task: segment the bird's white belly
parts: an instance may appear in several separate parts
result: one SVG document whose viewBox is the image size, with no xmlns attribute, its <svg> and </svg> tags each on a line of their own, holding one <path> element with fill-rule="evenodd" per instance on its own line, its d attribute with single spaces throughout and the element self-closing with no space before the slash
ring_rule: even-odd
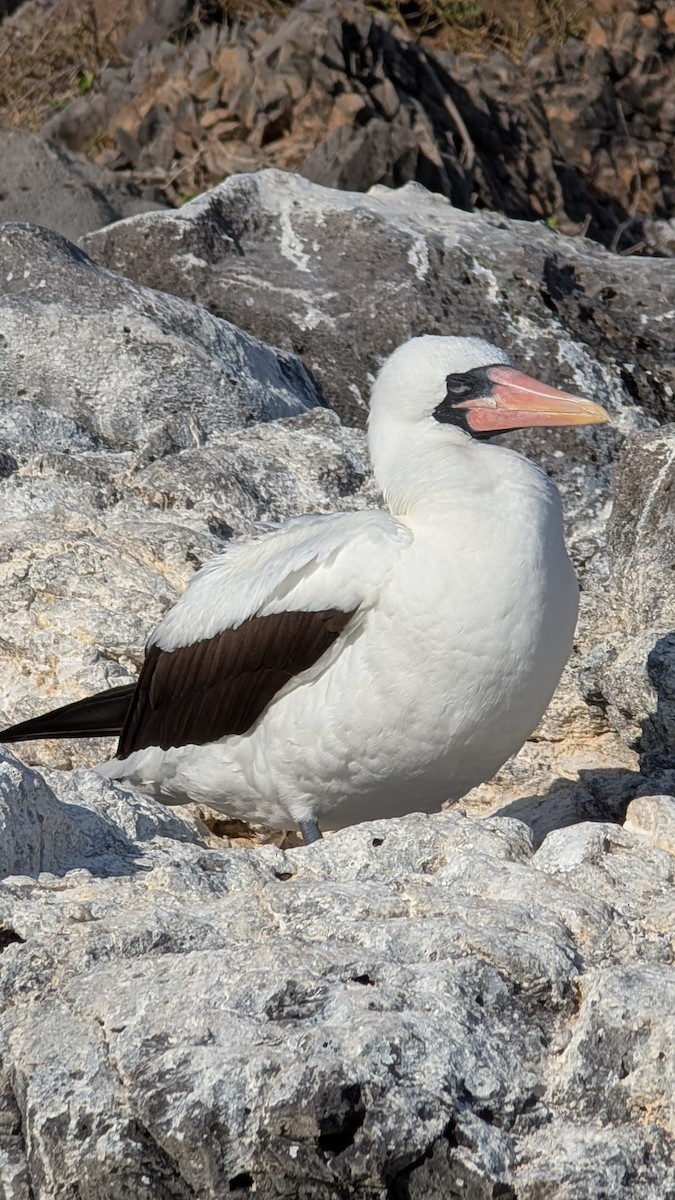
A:
<svg viewBox="0 0 675 1200">
<path fill-rule="evenodd" d="M 419 587 L 420 577 L 412 560 L 385 596 L 360 636 L 339 661 L 299 703 L 282 701 L 261 733 L 266 761 L 272 762 L 289 798 L 306 799 L 327 829 L 364 819 L 437 809 L 445 799 L 457 798 L 491 775 L 524 743 L 548 704 L 570 652 L 577 611 L 577 584 L 565 556 L 549 577 L 522 591 L 517 609 L 478 580 L 436 577 L 436 597 Z M 302 732 L 311 727 L 309 746 Z M 402 629 L 401 612 L 408 614 Z"/>
<path fill-rule="evenodd" d="M 335 828 L 362 820 L 437 808 L 447 798 L 457 798 L 490 775 L 524 743 L 548 704 L 570 652 L 577 611 L 577 585 L 564 548 L 561 531 L 556 527 L 551 545 L 544 530 L 500 563 L 499 587 L 485 575 L 484 561 L 498 561 L 497 546 L 464 547 L 459 573 L 456 554 L 445 559 L 433 542 L 417 537 L 358 630 L 319 676 L 314 673 L 275 700 L 250 734 L 205 746 L 168 751 L 159 770 L 151 758 L 157 751 L 140 752 L 136 782 L 146 786 L 155 774 L 162 780 L 153 790 L 171 803 L 196 798 L 233 814 L 284 828 L 313 814 L 324 828 Z"/>
</svg>

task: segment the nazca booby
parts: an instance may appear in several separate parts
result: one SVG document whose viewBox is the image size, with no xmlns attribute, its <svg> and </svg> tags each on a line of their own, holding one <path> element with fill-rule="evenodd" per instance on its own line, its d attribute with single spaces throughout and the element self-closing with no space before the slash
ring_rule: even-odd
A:
<svg viewBox="0 0 675 1200">
<path fill-rule="evenodd" d="M 184 593 L 151 635 L 138 684 L 118 687 L 3 731 L 0 740 L 120 734 L 117 754 L 97 770 L 111 779 L 126 781 L 172 805 L 194 800 L 275 828 L 299 827 L 307 843 L 321 836 L 320 830 L 416 810 L 431 811 L 490 777 L 525 742 L 546 709 L 571 650 L 578 609 L 578 586 L 564 544 L 561 499 L 553 482 L 526 458 L 487 440 L 501 430 L 530 426 L 594 424 L 609 419 L 599 404 L 546 386 L 516 370 L 506 353 L 477 337 L 422 336 L 403 344 L 386 360 L 373 386 L 368 428 L 370 459 L 388 509 L 299 517 L 260 537 L 235 543 L 196 572 Z"/>
</svg>

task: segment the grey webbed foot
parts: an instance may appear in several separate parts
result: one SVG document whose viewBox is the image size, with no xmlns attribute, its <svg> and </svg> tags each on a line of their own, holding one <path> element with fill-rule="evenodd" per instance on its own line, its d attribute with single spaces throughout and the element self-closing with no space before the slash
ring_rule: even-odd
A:
<svg viewBox="0 0 675 1200">
<path fill-rule="evenodd" d="M 305 845 L 309 845 L 323 838 L 317 819 L 311 818 L 306 820 L 298 822 L 298 826 L 303 838 Z"/>
</svg>

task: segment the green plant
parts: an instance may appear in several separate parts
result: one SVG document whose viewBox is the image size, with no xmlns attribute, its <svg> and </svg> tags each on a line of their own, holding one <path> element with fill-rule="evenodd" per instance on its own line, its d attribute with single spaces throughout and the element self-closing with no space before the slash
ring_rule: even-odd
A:
<svg viewBox="0 0 675 1200">
<path fill-rule="evenodd" d="M 96 77 L 94 71 L 86 70 L 78 74 L 75 81 L 78 93 L 84 95 L 91 91 L 95 82 Z"/>
<path fill-rule="evenodd" d="M 450 0 L 450 2 L 430 6 L 436 13 L 439 19 L 448 24 L 456 24 L 466 27 L 474 27 L 483 23 L 485 16 L 480 4 L 467 0 Z"/>
</svg>

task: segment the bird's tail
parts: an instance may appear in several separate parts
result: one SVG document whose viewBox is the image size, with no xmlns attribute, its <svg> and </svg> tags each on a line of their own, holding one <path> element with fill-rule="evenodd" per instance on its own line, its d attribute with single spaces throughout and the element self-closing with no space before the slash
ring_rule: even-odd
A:
<svg viewBox="0 0 675 1200">
<path fill-rule="evenodd" d="M 0 731 L 0 743 L 7 743 L 44 738 L 70 738 L 120 735 L 135 691 L 136 684 L 125 684 L 74 702 Z"/>
</svg>

